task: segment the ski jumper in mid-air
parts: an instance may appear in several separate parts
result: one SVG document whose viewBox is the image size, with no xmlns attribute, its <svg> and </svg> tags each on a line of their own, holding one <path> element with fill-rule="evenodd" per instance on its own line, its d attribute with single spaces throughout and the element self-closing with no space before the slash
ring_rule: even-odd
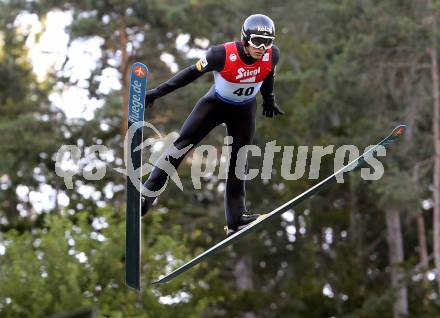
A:
<svg viewBox="0 0 440 318">
<path fill-rule="evenodd" d="M 232 139 L 230 158 L 225 191 L 225 212 L 227 225 L 226 230 L 228 236 L 238 231 L 259 217 L 259 214 L 251 214 L 247 211 L 245 203 L 245 180 L 236 176 L 235 170 L 238 152 L 241 147 L 251 144 L 254 138 L 256 114 L 256 96 L 259 90 L 263 98 L 263 115 L 270 117 L 283 114 L 282 109 L 275 104 L 274 85 L 275 68 L 280 56 L 279 50 L 273 43 L 275 36 L 275 27 L 273 21 L 267 16 L 260 14 L 256 14 L 248 17 L 243 24 L 241 32 L 241 41 L 225 43 L 211 47 L 203 57 L 197 63 L 186 68 L 179 72 L 166 82 L 153 89 L 146 91 L 146 107 L 151 107 L 156 99 L 190 83 L 211 70 L 214 74 L 214 84 L 210 89 L 196 104 L 194 108 L 184 123 L 174 144 L 162 156 L 159 160 L 165 160 L 172 164 L 176 169 L 182 161 L 185 155 L 173 156 L 173 151 L 180 150 L 191 145 L 195 147 L 213 128 L 224 123 L 227 128 L 227 133 Z M 168 179 L 168 174 L 156 164 L 144 185 L 151 192 L 157 191 L 163 187 Z M 142 196 L 142 217 L 146 214 L 156 197 Z"/>
</svg>

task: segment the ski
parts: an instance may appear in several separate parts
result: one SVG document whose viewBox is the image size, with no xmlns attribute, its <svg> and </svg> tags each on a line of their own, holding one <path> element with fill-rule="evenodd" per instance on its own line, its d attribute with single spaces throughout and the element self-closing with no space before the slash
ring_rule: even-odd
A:
<svg viewBox="0 0 440 318">
<path fill-rule="evenodd" d="M 131 138 L 126 138 L 127 145 L 126 146 L 127 187 L 126 218 L 126 236 L 125 259 L 125 279 L 127 286 L 140 291 L 140 273 L 141 251 L 141 216 L 140 218 L 141 199 L 139 190 L 142 181 L 141 176 L 142 151 L 137 149 L 141 145 L 143 137 L 143 126 L 145 106 L 145 97 L 147 86 L 147 78 L 148 68 L 142 63 L 136 62 L 131 66 L 129 95 L 128 108 L 128 129 L 133 128 L 134 132 Z"/>
<path fill-rule="evenodd" d="M 352 171 L 365 165 L 367 157 L 376 155 L 378 150 L 382 146 L 387 147 L 400 137 L 408 127 L 405 125 L 399 125 L 393 129 L 390 135 L 385 138 L 360 156 L 343 167 L 336 172 L 309 189 L 287 202 L 268 213 L 261 216 L 247 227 L 225 239 L 194 258 L 185 264 L 163 277 L 152 283 L 157 284 L 165 283 L 184 272 L 188 270 L 208 257 L 222 250 L 246 235 L 258 229 L 278 215 L 283 213 L 302 202 L 306 199 L 321 191 L 328 185 L 336 181 L 337 176 L 345 172 Z"/>
</svg>

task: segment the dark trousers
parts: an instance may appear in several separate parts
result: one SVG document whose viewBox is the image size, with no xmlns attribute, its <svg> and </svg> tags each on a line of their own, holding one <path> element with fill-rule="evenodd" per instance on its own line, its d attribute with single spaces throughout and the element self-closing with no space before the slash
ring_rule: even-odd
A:
<svg viewBox="0 0 440 318">
<path fill-rule="evenodd" d="M 256 103 L 255 99 L 245 104 L 235 105 L 221 100 L 216 96 L 213 87 L 209 92 L 199 100 L 181 128 L 180 135 L 174 143 L 174 146 L 178 149 L 182 149 L 191 144 L 193 149 L 213 128 L 223 123 L 226 125 L 228 136 L 233 136 L 233 142 L 231 146 L 231 152 L 225 192 L 225 210 L 227 225 L 231 228 L 236 227 L 239 223 L 240 216 L 246 211 L 245 200 L 245 181 L 237 178 L 235 171 L 238 150 L 243 146 L 251 144 L 255 133 L 255 125 Z M 144 186 L 151 191 L 157 191 L 162 188 L 167 180 L 168 176 L 166 172 L 156 166 L 157 162 Z M 167 152 L 158 160 L 168 160 L 176 169 L 185 157 L 173 158 L 169 152 Z"/>
</svg>

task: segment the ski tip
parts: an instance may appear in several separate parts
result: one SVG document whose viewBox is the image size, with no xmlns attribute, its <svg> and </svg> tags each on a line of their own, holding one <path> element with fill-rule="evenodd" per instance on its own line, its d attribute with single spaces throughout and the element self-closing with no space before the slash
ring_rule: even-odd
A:
<svg viewBox="0 0 440 318">
<path fill-rule="evenodd" d="M 394 128 L 391 134 L 391 135 L 395 137 L 399 137 L 405 133 L 405 132 L 408 128 L 408 126 L 404 124 L 401 124 Z"/>
<path fill-rule="evenodd" d="M 160 279 L 155 281 L 154 281 L 150 284 L 154 285 L 158 285 L 163 283 L 167 281 L 164 281 L 164 279 Z"/>
<path fill-rule="evenodd" d="M 151 282 L 152 285 L 157 285 L 165 283 L 169 281 L 173 276 L 172 274 L 167 274 L 169 275 L 160 275 L 158 279 L 154 281 Z"/>
</svg>

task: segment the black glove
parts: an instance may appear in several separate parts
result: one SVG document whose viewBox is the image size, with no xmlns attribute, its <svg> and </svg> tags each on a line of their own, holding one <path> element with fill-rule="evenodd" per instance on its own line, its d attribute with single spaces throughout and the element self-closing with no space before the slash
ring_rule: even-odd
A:
<svg viewBox="0 0 440 318">
<path fill-rule="evenodd" d="M 145 104 L 147 108 L 151 108 L 153 105 L 155 100 L 160 97 L 159 92 L 157 88 L 153 88 L 155 89 L 148 90 L 146 93 L 145 98 Z"/>
<path fill-rule="evenodd" d="M 263 106 L 262 104 L 263 110 L 262 114 L 267 117 L 271 118 L 275 115 L 283 115 L 284 113 L 284 112 L 274 101 L 272 102 L 263 101 Z"/>
</svg>

